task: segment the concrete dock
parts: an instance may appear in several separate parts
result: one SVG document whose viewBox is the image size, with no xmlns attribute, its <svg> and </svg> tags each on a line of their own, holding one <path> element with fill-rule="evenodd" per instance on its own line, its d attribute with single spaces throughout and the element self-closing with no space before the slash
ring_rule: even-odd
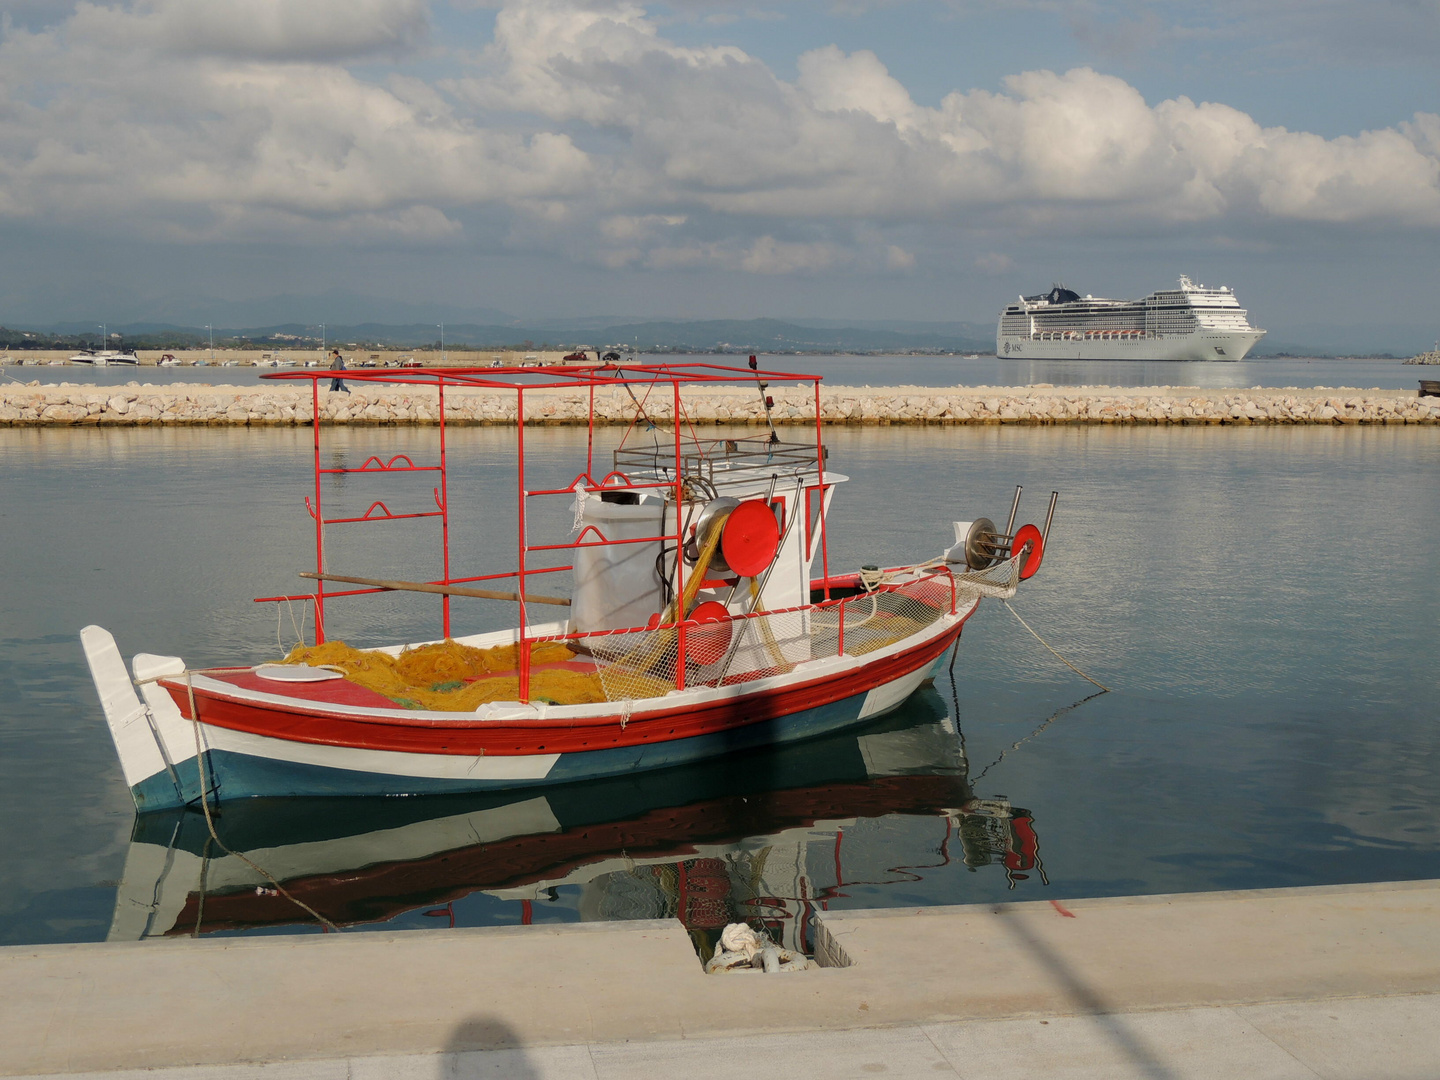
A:
<svg viewBox="0 0 1440 1080">
<path fill-rule="evenodd" d="M 0 950 L 0 1075 L 140 1075 L 178 1080 L 325 1077 L 619 1077 L 668 1075 L 759 1078 L 896 1076 L 1029 1077 L 1440 1077 L 1440 880 L 1403 883 L 822 914 L 818 951 L 829 966 L 803 973 L 704 975 L 684 929 L 669 921 L 11 948 Z"/>
<path fill-rule="evenodd" d="M 822 384 L 819 406 L 824 423 L 858 425 L 919 424 L 1218 424 L 1440 424 L 1440 397 L 1418 397 L 1416 391 L 1344 388 L 1210 389 L 1179 387 L 1058 387 L 1046 384 L 1017 387 L 847 387 Z M 235 386 L 182 383 L 121 385 L 10 383 L 0 386 L 0 427 L 149 426 L 295 426 L 311 424 L 313 409 L 310 384 L 289 381 Z M 366 384 L 351 377 L 350 392 L 328 392 L 328 381 L 321 382 L 320 415 L 323 424 L 366 425 L 435 424 L 439 418 L 438 394 L 428 387 Z M 687 389 L 684 406 L 687 421 L 697 424 L 763 424 L 765 411 L 755 385 Z M 445 396 L 446 423 L 514 425 L 517 421 L 516 395 L 477 388 L 450 388 Z M 585 424 L 589 410 L 588 390 L 526 390 L 526 424 Z M 775 384 L 767 391 L 774 402 L 771 418 L 779 425 L 814 425 L 816 403 L 813 389 Z M 598 423 L 630 424 L 636 416 L 635 400 L 621 389 L 599 389 L 594 404 Z M 668 422 L 672 406 L 661 393 L 644 406 L 651 419 Z"/>
</svg>

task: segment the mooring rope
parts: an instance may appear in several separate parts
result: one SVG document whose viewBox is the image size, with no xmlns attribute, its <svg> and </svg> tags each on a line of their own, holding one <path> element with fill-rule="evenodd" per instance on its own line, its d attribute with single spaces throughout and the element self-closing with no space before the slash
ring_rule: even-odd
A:
<svg viewBox="0 0 1440 1080">
<path fill-rule="evenodd" d="M 208 795 L 198 713 L 193 687 L 193 674 L 204 674 L 222 671 L 246 671 L 254 668 L 226 669 L 209 669 L 195 673 L 187 668 L 184 672 L 191 720 L 195 739 L 197 770 L 202 810 L 210 837 L 222 850 L 240 860 L 271 883 L 279 895 L 283 896 L 330 930 L 338 932 L 339 927 L 292 894 L 270 873 L 243 854 L 232 849 L 219 837 L 214 825 L 208 801 Z"/>
<path fill-rule="evenodd" d="M 1091 700 L 1109 691 L 1101 690 L 1059 709 L 1044 721 L 1028 735 L 1015 742 L 979 772 L 970 778 L 970 784 L 974 784 L 984 777 L 990 770 L 999 764 L 1010 752 L 1037 737 L 1056 721 Z"/>
<path fill-rule="evenodd" d="M 1081 670 L 1062 656 L 1041 637 L 1014 609 L 1007 600 L 1001 599 L 1001 602 L 1032 635 L 1053 655 L 1073 671 L 1105 692 L 1109 693 L 1110 689 Z"/>
</svg>

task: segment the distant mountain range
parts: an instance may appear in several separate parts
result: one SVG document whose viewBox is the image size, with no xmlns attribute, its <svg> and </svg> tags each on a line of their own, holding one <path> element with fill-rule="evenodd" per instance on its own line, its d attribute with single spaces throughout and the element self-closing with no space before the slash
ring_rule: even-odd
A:
<svg viewBox="0 0 1440 1080">
<path fill-rule="evenodd" d="M 443 323 L 446 348 L 630 346 L 652 351 L 756 353 L 892 353 L 925 352 L 993 353 L 995 322 L 849 319 L 679 319 L 627 314 L 517 318 L 507 312 L 485 306 L 405 301 L 334 290 L 310 295 L 281 295 L 235 302 L 196 294 L 178 294 L 136 303 L 131 310 L 144 316 L 124 324 L 110 323 L 108 329 L 121 334 L 123 344 L 154 348 L 193 346 L 210 338 L 205 323 L 213 324 L 216 344 L 242 339 L 279 348 L 335 342 L 410 348 L 438 344 Z M 1357 356 L 1389 354 L 1404 358 L 1431 347 L 1439 327 L 1430 324 L 1324 325 L 1311 321 L 1290 325 L 1262 318 L 1269 331 L 1252 356 Z M 99 342 L 99 326 L 88 320 L 0 330 L 0 348 L 34 346 L 35 336 L 57 341 L 56 347 Z M 301 322 L 319 315 L 327 322 Z"/>
<path fill-rule="evenodd" d="M 894 323 L 847 325 L 837 322 L 830 325 L 769 319 L 740 320 L 611 322 L 597 319 L 592 327 L 575 326 L 571 320 L 555 320 L 548 325 L 445 323 L 444 341 L 447 348 L 550 347 L 558 348 L 627 346 L 649 351 L 706 352 L 830 353 L 993 352 L 993 330 L 973 323 Z M 365 322 L 345 325 L 284 323 L 258 326 L 213 327 L 215 343 L 245 341 L 277 347 L 324 342 L 351 345 L 429 346 L 440 341 L 438 324 Z M 125 344 L 151 348 L 192 346 L 208 342 L 211 330 L 166 322 L 136 322 L 108 326 Z M 0 345 L 22 346 L 40 338 L 75 342 L 99 340 L 97 324 L 76 322 L 0 331 Z"/>
</svg>

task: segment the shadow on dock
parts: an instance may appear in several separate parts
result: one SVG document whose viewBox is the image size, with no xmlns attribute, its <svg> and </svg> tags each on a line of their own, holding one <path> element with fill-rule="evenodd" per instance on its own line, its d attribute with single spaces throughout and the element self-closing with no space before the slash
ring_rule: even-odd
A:
<svg viewBox="0 0 1440 1080">
<path fill-rule="evenodd" d="M 518 1033 L 505 1022 L 492 1016 L 477 1016 L 461 1023 L 436 1061 L 435 1080 L 459 1080 L 472 1077 L 487 1076 L 503 1077 L 507 1080 L 540 1080 L 541 1072 L 521 1044 Z"/>
</svg>

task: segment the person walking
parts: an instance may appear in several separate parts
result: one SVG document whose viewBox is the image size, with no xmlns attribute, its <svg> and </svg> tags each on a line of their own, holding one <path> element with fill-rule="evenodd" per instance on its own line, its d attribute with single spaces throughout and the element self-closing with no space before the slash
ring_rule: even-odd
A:
<svg viewBox="0 0 1440 1080">
<path fill-rule="evenodd" d="M 332 349 L 332 360 L 329 366 L 332 371 L 344 371 L 346 367 L 343 357 L 338 349 Z M 337 376 L 331 379 L 330 392 L 340 392 L 351 393 L 342 376 Z"/>
</svg>

